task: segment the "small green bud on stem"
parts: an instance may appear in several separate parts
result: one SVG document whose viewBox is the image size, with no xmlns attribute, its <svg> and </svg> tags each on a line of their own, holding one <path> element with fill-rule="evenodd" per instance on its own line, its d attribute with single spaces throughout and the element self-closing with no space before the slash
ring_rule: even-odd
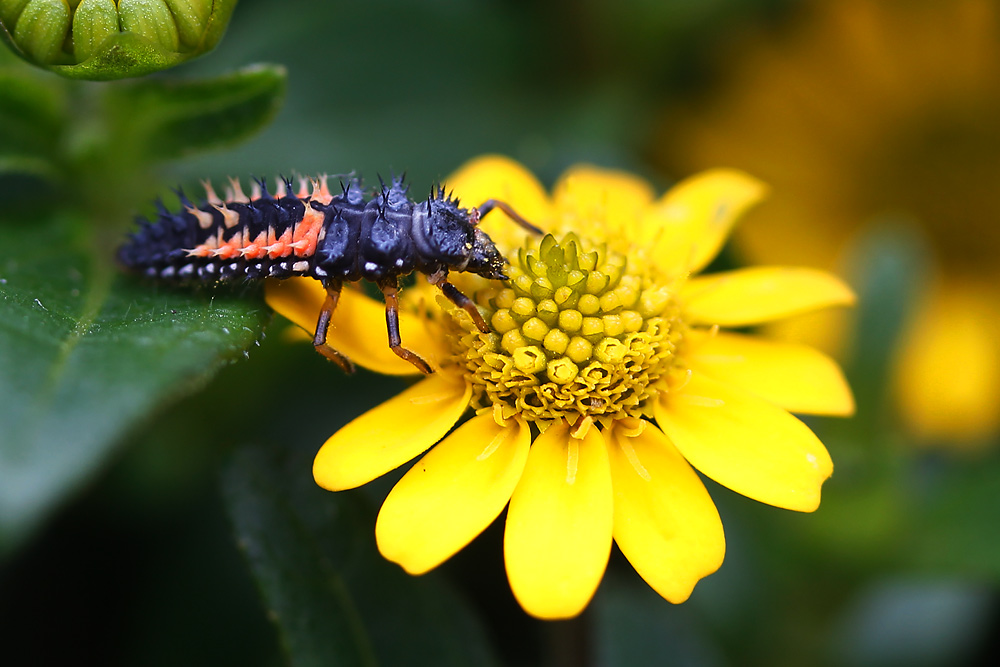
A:
<svg viewBox="0 0 1000 667">
<path fill-rule="evenodd" d="M 92 79 L 114 79 L 145 74 L 164 69 L 211 50 L 220 39 L 238 0 L 0 0 L 0 33 L 24 59 L 69 77 Z"/>
</svg>

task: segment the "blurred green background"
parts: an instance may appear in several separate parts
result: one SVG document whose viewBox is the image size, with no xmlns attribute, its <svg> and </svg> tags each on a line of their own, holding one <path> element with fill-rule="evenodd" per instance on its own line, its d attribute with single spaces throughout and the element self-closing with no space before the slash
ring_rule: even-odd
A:
<svg viewBox="0 0 1000 667">
<path fill-rule="evenodd" d="M 996 165 L 978 154 L 1000 134 L 996 63 L 965 67 L 1000 55 L 1000 12 L 988 1 L 849 2 L 857 11 L 828 12 L 834 0 L 626 0 L 619 3 L 444 0 L 355 2 L 242 0 L 216 51 L 138 84 L 67 82 L 0 53 L 9 91 L 23 80 L 54 109 L 49 133 L 0 132 L 0 309 L 0 499 L 0 650 L 5 664 L 196 665 L 240 664 L 769 665 L 989 665 L 1000 648 L 1000 455 L 992 414 L 1000 409 L 995 347 L 970 354 L 1000 323 L 990 259 L 1000 256 L 995 203 Z M 357 171 L 369 178 L 405 170 L 417 192 L 488 151 L 511 155 L 550 185 L 564 168 L 581 160 L 637 172 L 661 189 L 697 169 L 718 165 L 743 167 L 773 184 L 776 201 L 757 210 L 748 225 L 800 211 L 794 226 L 728 248 L 719 269 L 767 254 L 767 261 L 835 266 L 858 289 L 862 302 L 850 321 L 822 324 L 821 342 L 841 354 L 860 407 L 852 420 L 810 420 L 836 462 L 818 514 L 800 515 L 764 507 L 707 481 L 727 529 L 727 562 L 678 607 L 659 599 L 616 552 L 595 601 L 580 620 L 543 624 L 524 615 L 507 589 L 496 525 L 435 573 L 414 580 L 377 556 L 373 537 L 374 515 L 393 478 L 335 495 L 313 486 L 310 461 L 323 440 L 354 416 L 398 392 L 402 381 L 361 372 L 349 379 L 302 344 L 290 344 L 268 313 L 254 288 L 188 292 L 141 284 L 115 273 L 110 255 L 135 214 L 153 215 L 152 198 L 210 177 Z M 933 358 L 945 360 L 948 386 L 973 387 L 975 433 L 914 426 L 900 397 L 897 362 L 930 293 L 959 281 L 978 290 Z M 174 109 L 167 92 L 174 77 L 215 81 L 185 93 L 194 115 L 220 107 L 217 135 L 166 147 L 147 126 Z M 216 78 L 256 62 L 285 67 L 246 75 L 258 92 Z M 850 86 L 866 68 L 879 71 L 882 97 L 866 98 Z M 941 135 L 943 149 L 882 150 Z M 818 219 L 844 202 L 845 233 Z M 924 35 L 927 25 L 941 27 L 937 46 L 892 35 Z M 949 69 L 933 50 L 972 52 Z M 897 180 L 940 197 L 898 194 Z M 837 247 L 831 258 L 796 236 Z M 890 154 L 873 172 L 865 159 Z M 140 317 L 150 329 L 126 326 Z M 13 114 L 9 95 L 0 113 Z"/>
</svg>

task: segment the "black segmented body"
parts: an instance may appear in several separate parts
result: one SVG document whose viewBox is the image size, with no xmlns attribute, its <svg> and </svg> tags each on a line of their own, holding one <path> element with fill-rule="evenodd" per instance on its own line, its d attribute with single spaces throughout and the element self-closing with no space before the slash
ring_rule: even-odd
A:
<svg viewBox="0 0 1000 667">
<path fill-rule="evenodd" d="M 307 276 L 322 280 L 328 296 L 318 320 L 314 343 L 319 352 L 351 371 L 350 361 L 326 344 L 326 332 L 343 283 L 365 279 L 376 283 L 385 296 L 390 348 L 426 373 L 431 369 L 419 356 L 401 346 L 398 333 L 397 294 L 399 278 L 419 270 L 453 302 L 467 311 L 481 331 L 489 330 L 472 301 L 446 280 L 449 270 L 475 273 L 489 279 L 505 280 L 505 261 L 489 237 L 476 227 L 481 216 L 498 207 L 533 233 L 540 231 L 502 202 L 491 199 L 477 208 L 464 209 L 440 188 L 420 203 L 411 200 L 401 179 L 395 179 L 366 199 L 357 178 L 344 182 L 338 195 L 329 193 L 325 177 L 311 182 L 311 192 L 304 179 L 298 193 L 293 195 L 290 181 L 279 179 L 275 195 L 269 193 L 263 181 L 256 181 L 249 198 L 233 179 L 224 201 L 206 184 L 206 202 L 196 207 L 179 191 L 183 211 L 173 214 L 161 206 L 156 222 L 140 221 L 141 228 L 119 249 L 118 258 L 123 266 L 155 279 L 186 282 Z"/>
<path fill-rule="evenodd" d="M 181 194 L 184 210 L 174 214 L 161 207 L 159 218 L 153 223 L 141 221 L 142 226 L 120 250 L 118 256 L 124 266 L 161 280 L 210 281 L 266 277 L 284 278 L 297 275 L 353 281 L 364 279 L 377 282 L 386 278 L 404 276 L 416 270 L 429 275 L 447 269 L 472 272 L 494 279 L 503 279 L 503 259 L 487 235 L 475 228 L 479 216 L 462 208 L 440 190 L 420 203 L 412 202 L 399 178 L 367 201 L 357 179 L 344 183 L 341 194 L 331 195 L 323 182 L 316 182 L 311 193 L 303 189 L 292 195 L 288 181 L 280 181 L 277 196 L 271 196 L 259 181 L 250 197 L 245 197 L 235 181 L 225 201 L 218 199 L 209 187 L 207 202 L 196 207 Z"/>
</svg>

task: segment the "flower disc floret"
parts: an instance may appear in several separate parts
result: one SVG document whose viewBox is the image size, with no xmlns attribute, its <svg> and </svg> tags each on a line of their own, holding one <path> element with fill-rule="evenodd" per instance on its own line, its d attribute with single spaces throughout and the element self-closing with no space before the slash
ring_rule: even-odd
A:
<svg viewBox="0 0 1000 667">
<path fill-rule="evenodd" d="M 589 244 L 570 232 L 559 241 L 552 235 L 529 239 L 517 252 L 507 285 L 477 290 L 475 297 L 494 333 L 480 334 L 469 319 L 457 314 L 450 321 L 453 362 L 466 369 L 473 387 L 472 405 L 478 409 L 499 407 L 505 417 L 516 414 L 527 420 L 546 423 L 561 419 L 573 422 L 585 417 L 606 423 L 613 418 L 649 416 L 648 399 L 658 391 L 653 386 L 672 366 L 684 331 L 671 288 L 642 273 L 631 273 L 626 256 L 603 245 Z"/>
</svg>

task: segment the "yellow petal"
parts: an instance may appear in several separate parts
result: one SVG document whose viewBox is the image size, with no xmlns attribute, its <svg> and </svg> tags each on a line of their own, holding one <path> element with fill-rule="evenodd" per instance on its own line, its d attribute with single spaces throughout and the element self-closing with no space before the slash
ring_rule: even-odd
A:
<svg viewBox="0 0 1000 667">
<path fill-rule="evenodd" d="M 313 467 L 314 478 L 321 487 L 336 491 L 360 486 L 399 466 L 425 451 L 444 436 L 458 420 L 468 405 L 471 395 L 471 386 L 462 379 L 449 374 L 437 373 L 419 382 L 400 394 L 353 420 L 330 437 L 317 454 Z"/>
<path fill-rule="evenodd" d="M 620 428 L 611 430 L 608 441 L 614 492 L 614 538 L 622 552 L 645 581 L 662 596 L 674 604 L 686 601 L 698 580 L 717 570 L 724 558 L 725 541 L 721 519 L 707 491 L 699 478 L 673 445 L 659 429 L 650 425 L 635 437 L 625 437 Z"/>
<path fill-rule="evenodd" d="M 384 305 L 358 291 L 345 286 L 333 315 L 327 336 L 327 343 L 359 365 L 379 373 L 390 375 L 411 375 L 419 372 L 412 364 L 400 358 L 389 348 Z M 271 308 L 308 332 L 311 341 L 326 293 L 319 281 L 306 278 L 267 281 L 264 297 Z M 399 314 L 402 344 L 421 356 L 435 368 L 445 353 L 439 337 L 427 328 L 425 318 L 417 317 L 402 307 Z"/>
<path fill-rule="evenodd" d="M 514 595 L 527 612 L 539 618 L 553 619 L 574 617 L 583 610 L 593 595 L 602 577 L 609 557 L 612 540 L 613 501 L 608 455 L 603 437 L 597 428 L 590 428 L 583 440 L 571 437 L 564 422 L 550 427 L 532 444 L 522 477 L 511 499 L 506 522 L 504 548 L 507 573 Z"/>
<path fill-rule="evenodd" d="M 641 245 L 651 245 L 656 264 L 666 270 L 678 273 L 690 272 L 695 273 L 711 262 L 723 246 L 735 224 L 747 209 L 762 199 L 767 193 L 767 186 L 744 172 L 728 169 L 712 169 L 687 178 L 676 185 L 648 210 L 641 223 L 644 238 L 637 239 Z"/>
<path fill-rule="evenodd" d="M 768 340 L 759 337 L 720 332 L 694 344 L 692 349 L 684 355 L 693 369 L 753 394 L 789 411 L 800 413 L 848 416 L 854 412 L 854 401 L 849 387 L 837 363 L 826 355 L 806 345 Z"/>
<path fill-rule="evenodd" d="M 522 217 L 543 229 L 550 229 L 553 219 L 552 207 L 547 192 L 533 174 L 515 161 L 499 155 L 486 155 L 467 162 L 447 179 L 445 187 L 452 189 L 466 207 L 476 207 L 490 199 L 498 199 L 511 205 Z M 482 227 L 501 247 L 509 248 L 520 246 L 526 232 L 503 212 L 497 208 L 485 218 Z"/>
<path fill-rule="evenodd" d="M 561 224 L 584 237 L 601 239 L 621 237 L 632 238 L 637 222 L 652 201 L 654 193 L 649 183 L 642 179 L 626 172 L 599 168 L 587 165 L 578 165 L 567 170 L 560 178 L 553 191 L 553 198 L 562 218 Z"/>
<path fill-rule="evenodd" d="M 693 371 L 685 385 L 662 393 L 654 408 L 655 418 L 664 432 L 692 465 L 707 476 L 737 492 L 767 504 L 800 511 L 813 511 L 819 506 L 821 485 L 832 473 L 832 462 L 825 447 L 803 423 L 784 410 L 752 395 Z"/>
<path fill-rule="evenodd" d="M 409 574 L 421 574 L 437 566 L 465 546 L 489 525 L 502 512 L 521 476 L 530 447 L 530 430 L 524 422 L 509 419 L 507 426 L 499 426 L 490 413 L 470 420 L 434 447 L 395 485 L 382 506 L 376 526 L 376 537 L 380 551 L 387 559 L 399 563 Z"/>
<path fill-rule="evenodd" d="M 686 313 L 692 323 L 699 324 L 730 326 L 744 326 L 758 324 L 828 307 L 852 305 L 855 301 L 855 295 L 847 285 L 833 274 L 817 269 L 781 267 L 756 267 L 691 278 L 680 290 Z"/>
<path fill-rule="evenodd" d="M 1000 430 L 1000 326 L 995 288 L 981 292 L 958 285 L 951 285 L 941 291 L 919 312 L 904 342 L 898 364 L 896 387 L 901 407 L 910 427 L 921 437 L 936 439 L 952 439 L 964 444 L 983 440 Z"/>
</svg>

